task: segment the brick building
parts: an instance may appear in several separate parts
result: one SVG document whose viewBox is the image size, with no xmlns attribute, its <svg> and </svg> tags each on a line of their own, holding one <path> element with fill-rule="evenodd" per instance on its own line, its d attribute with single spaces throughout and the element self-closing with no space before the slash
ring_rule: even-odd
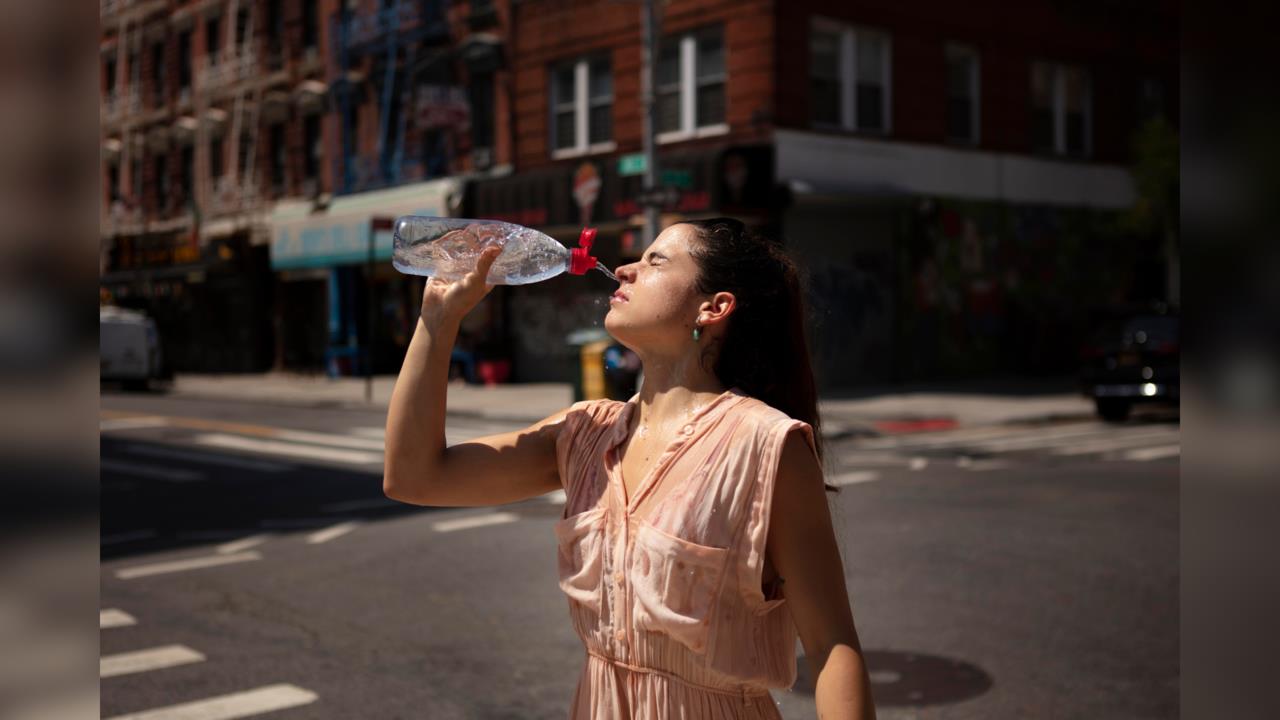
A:
<svg viewBox="0 0 1280 720">
<path fill-rule="evenodd" d="M 664 225 L 680 217 L 736 214 L 780 236 L 808 271 L 817 369 L 823 386 L 997 372 L 1060 372 L 1070 370 L 1093 308 L 1126 300 L 1171 299 L 1165 280 L 1176 267 L 1176 252 L 1153 239 L 1116 231 L 1120 217 L 1136 200 L 1128 167 L 1134 134 L 1150 116 L 1175 117 L 1177 77 L 1177 9 L 1170 3 L 1101 4 L 896 2 L 897 3 L 675 1 L 661 4 L 661 46 L 655 76 L 659 164 L 681 195 L 665 208 Z M 639 177 L 625 174 L 621 159 L 641 149 L 639 8 L 636 4 L 535 0 L 514 4 L 509 35 L 514 80 L 514 174 L 471 186 L 466 213 L 535 225 L 570 244 L 584 223 L 601 227 L 597 248 L 608 263 L 639 255 Z M 562 378 L 571 365 L 566 333 L 599 324 L 609 283 L 592 275 L 502 291 L 512 353 L 521 379 Z"/>
</svg>

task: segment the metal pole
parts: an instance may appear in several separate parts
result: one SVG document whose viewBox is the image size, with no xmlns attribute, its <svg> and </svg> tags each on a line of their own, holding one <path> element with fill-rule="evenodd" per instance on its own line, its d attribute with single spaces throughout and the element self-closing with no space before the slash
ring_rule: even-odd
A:
<svg viewBox="0 0 1280 720">
<path fill-rule="evenodd" d="M 654 94 L 654 66 L 657 60 L 659 28 L 656 16 L 654 0 L 642 0 L 641 7 L 642 46 L 641 67 L 641 92 L 643 152 L 645 159 L 645 170 L 643 176 L 643 189 L 646 194 L 650 193 L 658 186 L 655 178 L 659 177 L 655 148 L 656 106 Z M 659 206 L 647 203 L 644 210 L 644 228 L 640 246 L 642 250 L 652 243 L 659 231 Z"/>
<path fill-rule="evenodd" d="M 372 404 L 372 385 L 373 377 L 372 370 L 373 346 L 375 330 L 376 314 L 374 286 L 375 256 L 375 235 L 379 224 L 371 221 L 368 234 L 366 276 L 367 308 L 367 321 L 366 337 L 364 345 L 365 397 L 366 403 Z"/>
</svg>

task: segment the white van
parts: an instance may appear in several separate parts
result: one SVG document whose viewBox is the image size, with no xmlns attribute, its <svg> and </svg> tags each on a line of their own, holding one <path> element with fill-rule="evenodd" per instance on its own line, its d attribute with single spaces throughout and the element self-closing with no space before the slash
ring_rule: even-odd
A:
<svg viewBox="0 0 1280 720">
<path fill-rule="evenodd" d="M 142 312 L 104 305 L 100 310 L 100 379 L 105 380 L 122 381 L 129 387 L 145 388 L 151 380 L 165 377 L 157 329 L 154 320 Z"/>
</svg>

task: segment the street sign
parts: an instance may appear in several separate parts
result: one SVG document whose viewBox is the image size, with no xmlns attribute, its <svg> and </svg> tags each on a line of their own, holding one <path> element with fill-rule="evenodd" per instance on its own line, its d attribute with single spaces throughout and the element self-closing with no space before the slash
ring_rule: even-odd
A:
<svg viewBox="0 0 1280 720">
<path fill-rule="evenodd" d="M 647 167 L 646 155 L 640 153 L 621 156 L 618 161 L 618 174 L 621 176 L 630 176 L 642 174 L 646 171 Z"/>
<path fill-rule="evenodd" d="M 674 205 L 679 201 L 680 195 L 679 191 L 673 187 L 661 187 L 648 191 L 641 191 L 636 197 L 636 202 L 642 206 L 665 207 Z"/>
<path fill-rule="evenodd" d="M 686 190 L 692 188 L 693 181 L 691 172 L 687 170 L 663 170 L 661 173 L 661 184 L 664 185 Z"/>
</svg>

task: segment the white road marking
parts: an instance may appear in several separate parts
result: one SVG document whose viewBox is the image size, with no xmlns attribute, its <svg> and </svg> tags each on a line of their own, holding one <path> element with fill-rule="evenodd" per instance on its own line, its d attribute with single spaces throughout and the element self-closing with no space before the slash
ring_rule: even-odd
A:
<svg viewBox="0 0 1280 720">
<path fill-rule="evenodd" d="M 272 435 L 273 438 L 284 441 L 313 444 L 317 445 L 376 451 L 380 453 L 384 450 L 384 441 L 380 439 L 295 430 L 279 430 Z"/>
<path fill-rule="evenodd" d="M 383 457 L 381 453 L 352 450 L 336 449 L 271 440 L 251 438 L 219 433 L 209 433 L 195 436 L 194 440 L 197 444 L 264 454 L 297 457 L 308 459 L 367 465 L 383 463 Z"/>
<path fill-rule="evenodd" d="M 102 657 L 100 661 L 100 678 L 106 678 L 156 670 L 204 661 L 206 659 L 204 655 L 183 645 L 168 645 Z"/>
<path fill-rule="evenodd" d="M 115 572 L 116 577 L 120 579 L 132 579 L 154 575 L 198 569 L 251 561 L 262 560 L 262 555 L 254 550 L 243 553 L 200 557 L 128 567 Z"/>
<path fill-rule="evenodd" d="M 234 554 L 254 547 L 264 542 L 271 536 L 267 534 L 259 534 L 222 544 L 216 547 L 216 552 L 220 554 Z"/>
<path fill-rule="evenodd" d="M 434 531 L 441 532 L 449 532 L 512 522 L 517 520 L 519 516 L 509 512 L 498 512 L 437 522 L 432 525 Z"/>
<path fill-rule="evenodd" d="M 1057 448 L 1053 452 L 1058 455 L 1071 456 L 1117 450 L 1136 445 L 1150 445 L 1152 441 L 1167 440 L 1177 440 L 1180 434 L 1175 430 L 1164 429 L 1156 431 L 1145 431 L 1119 435 L 1115 437 Z"/>
<path fill-rule="evenodd" d="M 318 699 L 318 694 L 290 684 L 277 684 L 240 692 L 134 713 L 116 716 L 107 720 L 232 720 L 310 704 Z"/>
<path fill-rule="evenodd" d="M 128 453 L 183 460 L 188 462 L 218 465 L 247 470 L 275 473 L 293 470 L 294 466 L 277 463 L 183 449 L 142 445 L 136 445 L 128 447 Z"/>
<path fill-rule="evenodd" d="M 305 541 L 309 544 L 319 544 L 324 543 L 351 532 L 358 527 L 359 522 L 355 521 L 349 521 L 332 526 L 309 535 Z"/>
<path fill-rule="evenodd" d="M 1150 461 L 1172 457 L 1176 457 L 1180 455 L 1180 445 L 1172 445 L 1131 450 L 1123 454 L 1123 459 L 1131 461 Z"/>
<path fill-rule="evenodd" d="M 921 457 L 914 457 L 910 459 L 909 468 L 914 471 L 924 470 L 928 465 L 928 459 Z"/>
<path fill-rule="evenodd" d="M 135 618 L 127 613 L 118 609 L 104 609 L 100 611 L 100 629 L 108 629 L 136 625 L 137 622 Z"/>
<path fill-rule="evenodd" d="M 204 474 L 196 471 L 160 466 L 146 465 L 138 463 L 102 458 L 100 462 L 100 471 L 116 474 L 144 478 L 149 478 L 181 483 L 201 481 L 207 479 Z"/>
<path fill-rule="evenodd" d="M 547 494 L 543 498 L 545 501 L 551 504 L 563 504 L 567 501 L 567 496 L 564 489 L 560 489 Z"/>
<path fill-rule="evenodd" d="M 829 484 L 836 486 L 843 486 L 873 481 L 879 479 L 879 473 L 872 471 L 854 471 L 840 474 L 828 479 Z"/>
<path fill-rule="evenodd" d="M 132 531 L 101 537 L 100 541 L 100 545 L 108 545 L 134 541 L 144 539 L 148 539 L 156 536 L 156 531 L 148 529 L 142 530 Z"/>
<path fill-rule="evenodd" d="M 100 421 L 100 432 L 106 432 L 163 427 L 169 425 L 168 418 L 146 416 L 148 417 L 137 417 L 106 419 Z"/>
<path fill-rule="evenodd" d="M 1107 428 L 1096 426 L 1089 426 L 1044 433 L 1027 434 L 973 443 L 974 447 L 990 452 L 1002 452 L 1043 448 L 1064 445 L 1091 436 L 1114 437 L 1114 431 Z"/>
<path fill-rule="evenodd" d="M 355 510 L 376 509 L 396 507 L 402 504 L 384 497 L 373 497 L 332 503 L 322 506 L 321 511 L 329 513 L 341 513 Z"/>
</svg>

